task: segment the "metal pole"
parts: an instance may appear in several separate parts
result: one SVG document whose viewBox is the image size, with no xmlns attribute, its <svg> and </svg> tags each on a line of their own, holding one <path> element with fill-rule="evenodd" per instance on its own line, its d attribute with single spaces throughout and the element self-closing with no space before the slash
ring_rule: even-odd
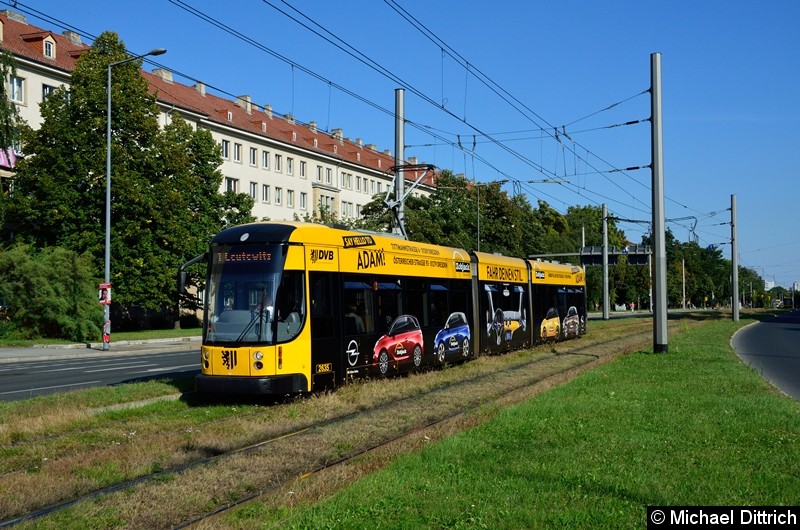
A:
<svg viewBox="0 0 800 530">
<path fill-rule="evenodd" d="M 738 253 L 737 230 L 736 223 L 737 215 L 736 194 L 731 194 L 731 225 L 732 257 L 732 306 L 733 322 L 739 322 L 739 298 L 738 275 Z"/>
<path fill-rule="evenodd" d="M 111 140 L 112 80 L 112 67 L 140 59 L 146 56 L 160 55 L 166 53 L 166 49 L 158 48 L 147 53 L 108 64 L 107 69 L 107 92 L 106 165 L 106 194 L 105 217 L 105 240 L 104 263 L 104 283 L 108 284 L 110 290 L 111 226 Z M 110 319 L 110 304 L 106 303 L 104 307 L 103 350 L 107 351 L 110 347 L 111 324 Z"/>
<path fill-rule="evenodd" d="M 480 190 L 480 185 L 476 183 L 477 201 L 477 251 L 480 251 Z"/>
<path fill-rule="evenodd" d="M 667 264 L 666 255 L 664 201 L 664 188 L 662 150 L 661 81 L 661 53 L 652 53 L 651 58 L 651 85 L 652 177 L 652 213 L 654 254 L 653 287 L 654 291 L 653 342 L 654 353 L 668 353 L 666 277 Z"/>
<path fill-rule="evenodd" d="M 111 91 L 111 69 L 114 63 L 110 63 L 107 68 L 107 127 L 106 134 L 107 138 L 106 163 L 106 193 L 105 216 L 105 240 L 104 263 L 104 283 L 110 286 L 110 258 L 111 218 L 111 104 L 112 100 Z M 110 347 L 110 304 L 104 304 L 103 331 L 102 350 L 107 351 Z"/>
<path fill-rule="evenodd" d="M 607 226 L 608 214 L 607 204 L 602 204 L 602 224 L 603 246 L 602 260 L 603 276 L 603 320 L 610 320 L 609 276 L 608 275 L 608 230 Z"/>
<path fill-rule="evenodd" d="M 396 114 L 395 125 L 395 167 L 400 168 L 404 163 L 404 89 L 396 89 L 395 94 L 395 110 Z M 405 223 L 404 202 L 402 198 L 404 194 L 404 183 L 405 175 L 403 171 L 398 168 L 395 175 L 395 200 L 400 201 L 398 207 L 397 221 L 399 226 L 395 227 L 395 233 L 405 234 Z"/>
<path fill-rule="evenodd" d="M 686 310 L 686 294 L 685 273 L 685 259 L 682 259 L 682 309 Z"/>
</svg>

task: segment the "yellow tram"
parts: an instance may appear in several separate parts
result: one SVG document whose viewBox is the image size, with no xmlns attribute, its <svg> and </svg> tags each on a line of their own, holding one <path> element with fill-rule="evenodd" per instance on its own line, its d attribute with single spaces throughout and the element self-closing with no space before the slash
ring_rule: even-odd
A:
<svg viewBox="0 0 800 530">
<path fill-rule="evenodd" d="M 477 353 L 494 353 L 525 347 L 542 339 L 541 326 L 550 308 L 561 311 L 564 319 L 577 315 L 578 328 L 573 337 L 585 332 L 585 281 L 582 268 L 552 264 L 403 240 L 392 236 L 349 231 L 316 224 L 285 222 L 262 222 L 228 228 L 213 238 L 207 258 L 208 270 L 204 304 L 204 327 L 201 354 L 202 369 L 195 382 L 199 392 L 235 394 L 290 394 L 332 389 L 356 377 L 383 376 L 429 366 L 469 359 Z"/>
</svg>

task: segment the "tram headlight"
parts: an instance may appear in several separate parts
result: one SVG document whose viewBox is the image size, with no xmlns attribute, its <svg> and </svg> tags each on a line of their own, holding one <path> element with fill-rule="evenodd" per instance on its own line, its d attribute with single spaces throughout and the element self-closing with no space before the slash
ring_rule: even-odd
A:
<svg viewBox="0 0 800 530">
<path fill-rule="evenodd" d="M 208 361 L 210 356 L 210 352 L 209 350 L 204 348 L 202 351 L 202 357 L 204 361 Z"/>
<path fill-rule="evenodd" d="M 261 361 L 263 358 L 263 354 L 261 351 L 257 351 L 253 354 L 253 358 L 257 361 Z"/>
</svg>

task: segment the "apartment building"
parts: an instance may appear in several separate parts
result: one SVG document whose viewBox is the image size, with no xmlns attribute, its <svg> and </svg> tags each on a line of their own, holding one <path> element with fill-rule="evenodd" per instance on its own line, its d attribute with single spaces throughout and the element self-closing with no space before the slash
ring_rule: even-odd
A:
<svg viewBox="0 0 800 530">
<path fill-rule="evenodd" d="M 157 69 L 142 74 L 156 95 L 160 111 L 159 122 L 163 127 L 177 114 L 193 126 L 209 130 L 220 147 L 223 160 L 221 170 L 224 176 L 220 192 L 229 190 L 250 195 L 256 201 L 252 213 L 257 219 L 292 220 L 324 209 L 342 219 L 358 217 L 362 207 L 376 194 L 386 193 L 392 185 L 394 158 L 390 151 L 379 151 L 375 145 L 345 138 L 342 128 L 326 132 L 318 130 L 316 122 L 298 123 L 292 115 L 273 113 L 270 104 L 259 105 L 246 95 L 230 100 L 209 93 L 202 82 L 190 86 L 176 82 L 169 70 Z M 57 86 L 69 86 L 71 73 L 78 58 L 90 48 L 77 34 L 69 31 L 59 34 L 29 25 L 24 16 L 10 11 L 0 11 L 0 45 L 16 57 L 18 71 L 8 80 L 10 97 L 17 104 L 22 118 L 35 128 L 41 124 L 39 105 Z M 0 155 L 0 179 L 12 179 L 15 158 L 24 155 L 17 149 Z M 433 182 L 426 178 L 417 193 L 429 193 Z M 408 171 L 403 174 L 407 182 L 414 182 L 420 174 Z M 416 159 L 410 158 L 407 163 L 416 164 Z"/>
</svg>

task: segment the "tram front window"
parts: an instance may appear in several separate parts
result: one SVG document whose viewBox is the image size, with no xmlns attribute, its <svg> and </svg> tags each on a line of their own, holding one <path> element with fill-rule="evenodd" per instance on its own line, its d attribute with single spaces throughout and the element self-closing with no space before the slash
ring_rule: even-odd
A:
<svg viewBox="0 0 800 530">
<path fill-rule="evenodd" d="M 205 310 L 205 343 L 230 344 L 272 344 L 288 340 L 297 334 L 302 326 L 304 312 L 302 308 L 303 292 L 302 272 L 282 271 L 286 248 L 279 245 L 238 245 L 234 246 L 221 246 L 213 250 L 211 271 L 208 280 Z"/>
</svg>

